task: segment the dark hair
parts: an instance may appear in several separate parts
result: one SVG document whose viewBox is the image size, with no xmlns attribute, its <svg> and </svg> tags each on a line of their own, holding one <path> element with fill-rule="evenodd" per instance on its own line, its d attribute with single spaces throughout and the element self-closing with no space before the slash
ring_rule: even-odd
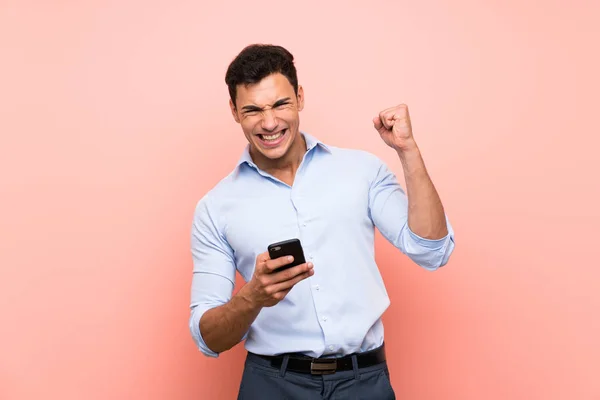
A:
<svg viewBox="0 0 600 400">
<path fill-rule="evenodd" d="M 244 85 L 257 83 L 269 75 L 276 73 L 280 73 L 285 76 L 293 87 L 297 96 L 298 93 L 298 84 L 297 73 L 294 63 L 294 57 L 290 52 L 281 46 L 264 44 L 252 44 L 243 49 L 230 64 L 226 72 L 225 81 L 228 87 L 230 97 L 234 105 L 236 104 L 237 85 L 243 84 Z"/>
</svg>

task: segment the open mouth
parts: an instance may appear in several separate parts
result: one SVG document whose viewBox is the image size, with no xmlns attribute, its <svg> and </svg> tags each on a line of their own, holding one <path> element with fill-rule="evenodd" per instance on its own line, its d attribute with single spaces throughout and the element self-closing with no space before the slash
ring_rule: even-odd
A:
<svg viewBox="0 0 600 400">
<path fill-rule="evenodd" d="M 272 134 L 259 134 L 257 135 L 260 140 L 264 145 L 269 146 L 273 146 L 279 144 L 284 138 L 288 131 L 288 129 L 287 128 Z"/>
</svg>

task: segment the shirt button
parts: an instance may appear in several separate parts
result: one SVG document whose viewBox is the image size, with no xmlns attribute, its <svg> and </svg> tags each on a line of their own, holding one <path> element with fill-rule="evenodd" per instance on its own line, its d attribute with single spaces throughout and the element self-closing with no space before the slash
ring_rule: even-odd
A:
<svg viewBox="0 0 600 400">
<path fill-rule="evenodd" d="M 325 316 L 323 316 L 322 319 L 323 321 L 327 321 L 327 317 Z"/>
<path fill-rule="evenodd" d="M 334 346 L 332 345 L 330 345 L 329 348 L 329 350 L 333 351 L 334 350 Z"/>
<path fill-rule="evenodd" d="M 315 285 L 315 290 L 319 291 L 320 290 L 320 286 L 319 285 Z"/>
<path fill-rule="evenodd" d="M 305 223 L 303 223 L 302 226 L 305 227 L 308 225 Z"/>
</svg>

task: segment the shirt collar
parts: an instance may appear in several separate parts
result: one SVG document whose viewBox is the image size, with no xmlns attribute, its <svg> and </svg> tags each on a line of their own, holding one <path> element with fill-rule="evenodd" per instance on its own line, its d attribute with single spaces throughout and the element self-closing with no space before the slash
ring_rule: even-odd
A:
<svg viewBox="0 0 600 400">
<path fill-rule="evenodd" d="M 317 146 L 321 147 L 321 148 L 330 153 L 331 153 L 331 149 L 328 146 L 318 139 L 306 133 L 301 131 L 301 134 L 305 139 L 307 147 L 307 153 Z M 250 145 L 248 144 L 245 148 L 237 164 L 239 166 L 244 163 L 254 167 L 255 165 L 250 155 Z"/>
</svg>

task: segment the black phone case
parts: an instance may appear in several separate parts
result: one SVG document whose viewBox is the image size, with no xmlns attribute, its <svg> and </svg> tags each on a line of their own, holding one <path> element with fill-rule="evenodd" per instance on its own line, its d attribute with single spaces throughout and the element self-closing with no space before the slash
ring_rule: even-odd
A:
<svg viewBox="0 0 600 400">
<path fill-rule="evenodd" d="M 275 243 L 268 246 L 268 250 L 270 258 L 274 259 L 290 255 L 294 257 L 294 261 L 291 263 L 277 269 L 277 271 L 285 270 L 298 265 L 302 264 L 306 262 L 300 240 L 298 239 L 291 239 Z"/>
</svg>

